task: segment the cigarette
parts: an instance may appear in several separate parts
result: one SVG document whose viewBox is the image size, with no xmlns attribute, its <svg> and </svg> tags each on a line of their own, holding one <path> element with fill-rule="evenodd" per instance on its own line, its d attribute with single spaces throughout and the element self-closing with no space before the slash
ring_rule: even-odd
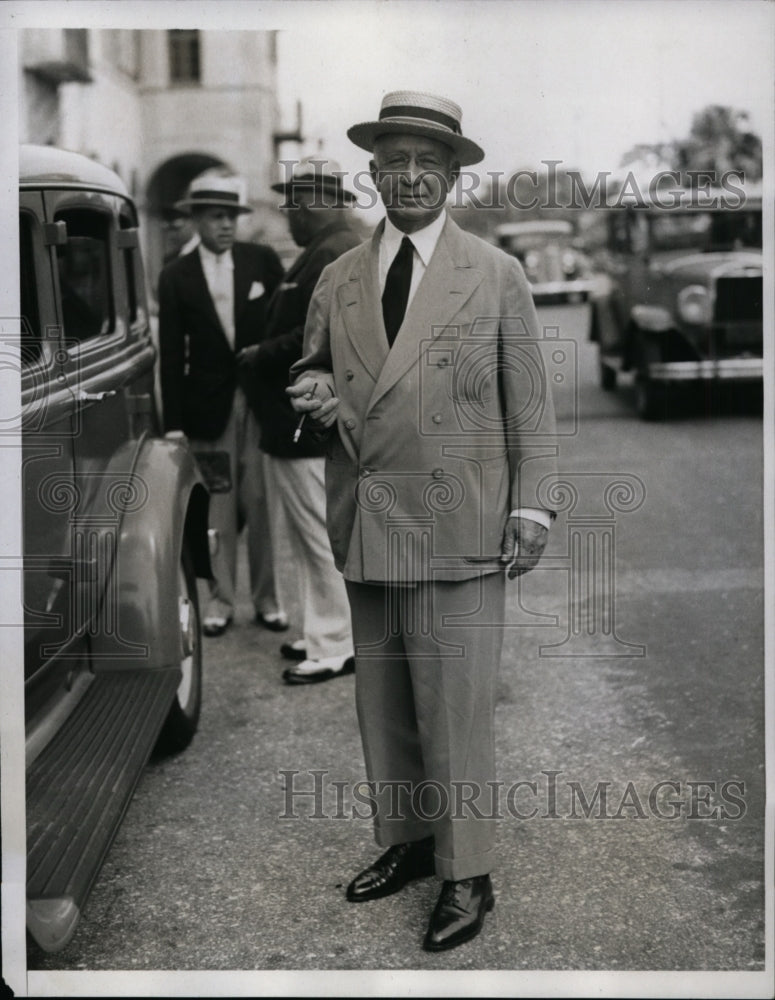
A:
<svg viewBox="0 0 775 1000">
<path fill-rule="evenodd" d="M 301 416 L 293 435 L 293 443 L 298 443 L 307 414 L 305 411 Z M 305 398 L 309 399 L 313 398 L 318 384 L 316 381 L 312 388 L 305 396 Z"/>
</svg>

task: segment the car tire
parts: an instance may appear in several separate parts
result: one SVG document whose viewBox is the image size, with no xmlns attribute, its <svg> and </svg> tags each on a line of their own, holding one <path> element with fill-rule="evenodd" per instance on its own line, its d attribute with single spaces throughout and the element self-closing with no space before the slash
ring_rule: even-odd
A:
<svg viewBox="0 0 775 1000">
<path fill-rule="evenodd" d="M 606 363 L 601 359 L 599 363 L 599 384 L 602 389 L 609 392 L 615 390 L 617 383 L 617 371 Z"/>
<path fill-rule="evenodd" d="M 183 656 L 180 664 L 182 675 L 174 700 L 157 741 L 154 754 L 167 756 L 181 752 L 190 744 L 197 730 L 201 707 L 202 665 L 202 632 L 195 573 L 188 548 L 184 541 L 178 573 L 178 619 L 177 626 L 181 631 L 183 646 Z"/>
</svg>

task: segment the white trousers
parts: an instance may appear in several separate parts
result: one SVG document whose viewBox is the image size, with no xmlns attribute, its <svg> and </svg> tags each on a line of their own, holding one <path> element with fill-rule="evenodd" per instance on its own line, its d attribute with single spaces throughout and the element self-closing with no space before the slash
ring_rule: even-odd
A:
<svg viewBox="0 0 775 1000">
<path fill-rule="evenodd" d="M 326 508 L 323 458 L 282 458 L 264 455 L 264 463 L 266 483 L 274 502 L 280 503 L 285 514 L 289 541 L 299 574 L 303 615 L 303 634 L 308 658 L 315 659 L 353 654 L 349 605 L 342 576 L 335 567 L 326 529 Z"/>
</svg>

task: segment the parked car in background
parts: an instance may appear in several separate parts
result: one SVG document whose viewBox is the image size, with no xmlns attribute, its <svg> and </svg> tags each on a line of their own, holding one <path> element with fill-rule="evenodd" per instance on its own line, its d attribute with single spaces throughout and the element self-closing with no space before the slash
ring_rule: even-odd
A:
<svg viewBox="0 0 775 1000">
<path fill-rule="evenodd" d="M 200 716 L 202 662 L 196 577 L 210 575 L 207 530 L 208 493 L 187 446 L 160 437 L 153 392 L 155 350 L 151 339 L 135 207 L 117 175 L 86 157 L 48 147 L 27 146 L 20 153 L 20 258 L 23 534 L 27 832 L 27 929 L 45 950 L 59 950 L 71 939 L 84 903 L 152 750 L 179 751 L 191 741 Z"/>
<path fill-rule="evenodd" d="M 503 223 L 496 227 L 495 235 L 498 246 L 519 260 L 532 287 L 533 298 L 537 305 L 561 303 L 577 303 L 587 301 L 593 285 L 590 259 L 581 249 L 575 237 L 572 222 L 565 220 L 535 220 L 531 221 Z"/>
<path fill-rule="evenodd" d="M 591 338 L 598 343 L 600 383 L 604 390 L 614 390 L 619 372 L 634 373 L 637 411 L 644 420 L 660 419 L 666 412 L 669 391 L 697 383 L 728 381 L 762 383 L 762 197 L 748 196 L 741 207 L 725 207 L 723 197 L 715 198 L 716 207 L 706 207 L 713 200 L 706 191 L 701 198 L 687 192 L 675 209 L 644 201 L 636 206 L 608 208 L 607 288 L 592 304 Z"/>
</svg>

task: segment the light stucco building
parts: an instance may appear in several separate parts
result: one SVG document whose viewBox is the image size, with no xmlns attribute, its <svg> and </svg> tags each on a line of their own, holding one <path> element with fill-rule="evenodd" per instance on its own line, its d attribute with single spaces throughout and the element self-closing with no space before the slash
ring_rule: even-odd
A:
<svg viewBox="0 0 775 1000">
<path fill-rule="evenodd" d="M 277 157 L 295 156 L 301 139 L 298 125 L 282 132 L 277 91 L 277 48 L 275 31 L 235 31 L 95 29 L 35 29 L 20 31 L 20 139 L 24 142 L 52 144 L 83 153 L 114 169 L 124 181 L 139 208 L 151 289 L 167 251 L 165 213 L 184 193 L 191 180 L 206 169 L 234 173 L 244 179 L 246 196 L 256 211 L 241 221 L 240 238 L 271 242 L 282 254 L 290 238 L 270 187 L 281 175 Z"/>
</svg>

